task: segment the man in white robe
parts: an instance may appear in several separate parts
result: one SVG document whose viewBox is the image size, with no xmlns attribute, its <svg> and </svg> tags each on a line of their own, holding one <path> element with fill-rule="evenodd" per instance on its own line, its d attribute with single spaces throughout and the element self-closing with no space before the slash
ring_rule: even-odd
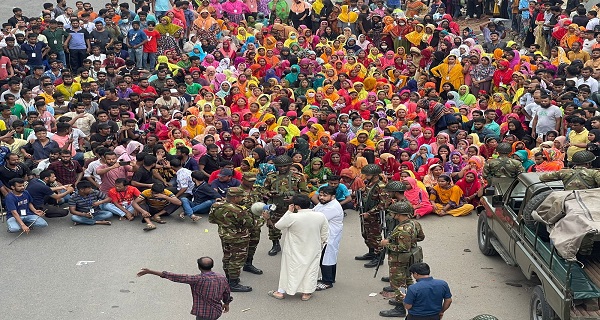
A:
<svg viewBox="0 0 600 320">
<path fill-rule="evenodd" d="M 341 241 L 343 226 L 343 218 L 344 214 L 342 206 L 336 199 L 336 187 L 332 186 L 320 187 L 318 195 L 319 204 L 316 205 L 313 210 L 319 212 L 323 213 L 328 221 L 329 231 L 329 236 L 326 247 L 323 251 L 320 264 L 322 279 L 315 290 L 319 291 L 331 288 L 335 282 L 336 272 L 337 258 L 339 250 L 339 245 Z"/>
<path fill-rule="evenodd" d="M 323 247 L 327 242 L 329 233 L 327 220 L 324 214 L 310 209 L 311 201 L 306 195 L 294 195 L 287 211 L 283 216 L 274 226 L 282 232 L 283 245 L 279 283 L 277 291 L 269 291 L 269 295 L 277 299 L 283 299 L 285 294 L 293 295 L 298 292 L 302 293 L 302 301 L 308 301 L 316 289 L 319 271 L 319 264 Z M 265 212 L 264 216 L 268 221 L 269 217 Z"/>
</svg>

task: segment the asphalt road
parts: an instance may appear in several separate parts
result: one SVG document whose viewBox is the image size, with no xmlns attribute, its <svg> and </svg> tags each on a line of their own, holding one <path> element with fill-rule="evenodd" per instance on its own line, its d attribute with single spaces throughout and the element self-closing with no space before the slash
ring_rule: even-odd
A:
<svg viewBox="0 0 600 320">
<path fill-rule="evenodd" d="M 166 218 L 168 223 L 149 233 L 143 233 L 141 222 L 114 222 L 113 226 L 72 226 L 70 219 L 49 219 L 50 226 L 23 236 L 11 245 L 6 245 L 18 235 L 0 232 L 0 319 L 78 319 L 193 319 L 190 315 L 191 299 L 188 286 L 149 276 L 137 279 L 135 274 L 141 267 L 185 273 L 197 273 L 195 261 L 198 257 L 207 255 L 215 258 L 219 273 L 222 254 L 216 228 L 204 218 L 196 224 L 176 218 Z M 443 319 L 467 320 L 478 314 L 490 313 L 502 320 L 521 320 L 530 319 L 527 313 L 532 284 L 526 281 L 517 268 L 507 266 L 499 257 L 485 257 L 477 250 L 476 229 L 476 216 L 460 217 L 427 217 L 421 220 L 427 238 L 422 243 L 426 262 L 431 265 L 434 277 L 444 279 L 449 282 L 454 302 Z M 381 295 L 369 298 L 369 293 L 379 293 L 384 283 L 373 277 L 373 269 L 366 269 L 352 257 L 366 251 L 360 233 L 359 222 L 356 216 L 345 218 L 344 232 L 338 264 L 337 284 L 332 289 L 317 293 L 309 302 L 303 302 L 297 297 L 289 297 L 282 301 L 268 297 L 266 292 L 277 288 L 280 258 L 266 255 L 270 245 L 265 231 L 255 259 L 255 265 L 265 271 L 259 276 L 242 272 L 242 283 L 254 287 L 253 293 L 235 293 L 230 312 L 222 318 L 231 320 L 244 319 L 378 319 L 378 311 L 391 307 Z M 38 15 L 43 1 L 24 1 L 6 0 L 0 14 L 0 21 L 5 22 L 12 14 L 11 8 L 17 6 L 23 9 L 26 16 Z M 107 1 L 91 0 L 96 11 Z M 387 274 L 385 264 L 380 271 L 380 275 Z M 0 229 L 6 230 L 6 224 L 0 224 Z M 74 5 L 74 0 L 68 0 L 68 5 Z"/>
</svg>

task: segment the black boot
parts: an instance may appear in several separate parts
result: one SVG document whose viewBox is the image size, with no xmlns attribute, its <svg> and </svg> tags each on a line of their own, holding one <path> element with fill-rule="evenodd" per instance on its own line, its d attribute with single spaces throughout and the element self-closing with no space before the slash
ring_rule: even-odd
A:
<svg viewBox="0 0 600 320">
<path fill-rule="evenodd" d="M 373 268 L 379 265 L 382 265 L 383 263 L 383 257 L 381 260 L 379 255 L 375 255 L 375 256 L 372 260 L 367 263 L 364 264 L 364 267 L 367 268 Z"/>
<path fill-rule="evenodd" d="M 381 281 L 384 282 L 389 282 L 390 281 L 389 277 L 390 276 L 386 277 L 385 276 L 381 278 Z"/>
<path fill-rule="evenodd" d="M 386 292 L 394 292 L 395 290 L 390 286 L 385 286 L 387 287 L 383 287 L 383 291 Z"/>
<path fill-rule="evenodd" d="M 273 245 L 271 249 L 268 253 L 268 255 L 273 256 L 277 255 L 277 253 L 281 251 L 281 246 L 280 248 L 279 240 L 273 240 Z"/>
<path fill-rule="evenodd" d="M 240 282 L 239 278 L 235 279 L 231 279 L 229 280 L 229 284 L 231 292 L 248 292 L 252 291 L 252 287 L 248 286 L 241 285 Z"/>
<path fill-rule="evenodd" d="M 406 315 L 406 311 L 403 305 L 398 305 L 400 306 L 397 306 L 393 309 L 388 310 L 380 311 L 379 315 L 383 317 L 405 317 Z"/>
<path fill-rule="evenodd" d="M 263 274 L 263 272 L 262 270 L 255 267 L 252 263 L 253 259 L 248 258 L 243 268 L 243 270 L 258 275 Z"/>
<path fill-rule="evenodd" d="M 387 302 L 391 305 L 396 306 L 402 306 L 403 308 L 403 303 L 398 301 L 394 298 L 391 299 Z"/>
<path fill-rule="evenodd" d="M 357 256 L 356 255 L 355 260 L 371 260 L 376 257 L 375 252 L 374 254 L 374 249 L 370 248 L 369 247 L 369 252 L 361 256 Z"/>
</svg>

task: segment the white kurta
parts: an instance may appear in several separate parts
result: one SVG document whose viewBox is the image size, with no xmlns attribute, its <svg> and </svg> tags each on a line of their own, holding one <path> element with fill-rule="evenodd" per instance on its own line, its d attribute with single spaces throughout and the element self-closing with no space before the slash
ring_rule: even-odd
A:
<svg viewBox="0 0 600 320">
<path fill-rule="evenodd" d="M 329 236 L 322 263 L 323 265 L 328 266 L 336 265 L 340 242 L 341 242 L 343 226 L 343 221 L 344 213 L 342 207 L 337 200 L 334 199 L 325 205 L 318 203 L 313 210 L 323 213 L 328 221 L 329 229 Z"/>
<path fill-rule="evenodd" d="M 274 226 L 282 231 L 282 241 L 283 243 L 280 276 L 278 290 L 283 290 L 288 294 L 293 295 L 298 292 L 303 293 L 313 293 L 316 289 L 317 281 L 320 268 L 319 265 L 323 244 L 327 243 L 328 237 L 328 224 L 327 220 L 323 214 L 309 209 L 302 209 L 295 213 L 288 211 L 283 216 Z"/>
</svg>

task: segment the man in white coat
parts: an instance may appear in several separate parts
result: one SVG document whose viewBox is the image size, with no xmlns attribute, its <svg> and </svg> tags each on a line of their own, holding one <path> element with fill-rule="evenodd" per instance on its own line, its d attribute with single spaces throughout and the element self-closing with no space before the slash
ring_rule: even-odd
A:
<svg viewBox="0 0 600 320">
<path fill-rule="evenodd" d="M 327 242 L 329 233 L 328 222 L 324 214 L 310 209 L 311 201 L 307 195 L 294 195 L 287 211 L 283 216 L 274 226 L 283 232 L 283 243 L 280 276 L 278 290 L 267 293 L 277 299 L 284 299 L 284 294 L 294 295 L 298 292 L 302 293 L 302 300 L 307 301 L 312 297 L 312 293 L 316 290 L 319 271 L 319 264 L 323 247 Z M 264 218 L 269 220 L 269 213 L 263 213 Z"/>
<path fill-rule="evenodd" d="M 325 290 L 333 287 L 333 283 L 335 283 L 337 259 L 340 241 L 342 236 L 344 211 L 341 205 L 336 199 L 336 187 L 330 186 L 326 186 L 319 189 L 318 197 L 319 203 L 312 210 L 323 213 L 328 221 L 329 229 L 329 237 L 326 245 L 323 251 L 320 264 L 322 279 L 317 286 L 317 291 Z"/>
</svg>

